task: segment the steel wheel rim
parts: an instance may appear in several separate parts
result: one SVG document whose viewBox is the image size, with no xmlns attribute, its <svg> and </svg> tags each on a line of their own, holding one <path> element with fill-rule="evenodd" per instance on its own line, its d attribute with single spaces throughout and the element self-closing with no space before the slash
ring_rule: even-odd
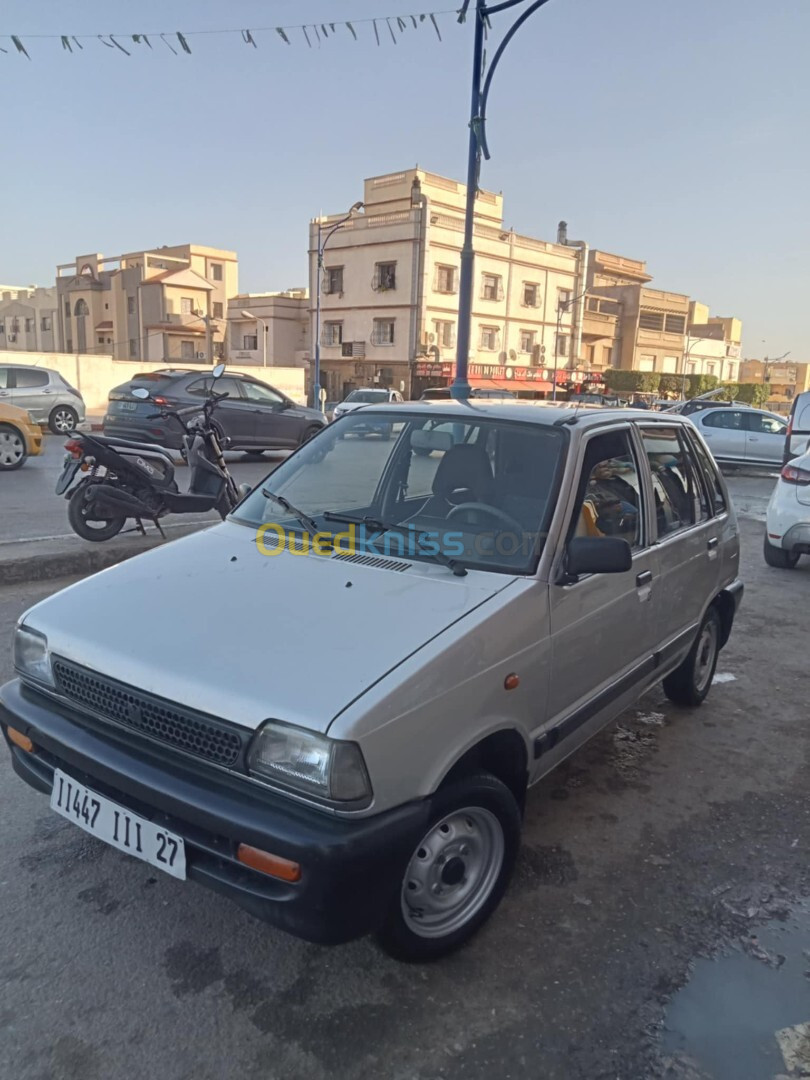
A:
<svg viewBox="0 0 810 1080">
<path fill-rule="evenodd" d="M 0 465 L 9 466 L 16 464 L 23 458 L 25 451 L 24 443 L 20 435 L 15 433 L 6 431 L 7 432 L 0 432 Z"/>
<path fill-rule="evenodd" d="M 713 620 L 706 623 L 701 632 L 697 647 L 695 667 L 695 684 L 698 692 L 703 692 L 706 688 L 712 675 L 717 649 L 717 626 Z"/>
<path fill-rule="evenodd" d="M 484 807 L 468 807 L 450 813 L 432 826 L 415 850 L 404 877 L 401 894 L 401 907 L 404 920 L 412 932 L 423 938 L 441 938 L 461 929 L 479 912 L 489 898 L 498 880 L 504 859 L 505 845 L 502 827 L 496 816 Z"/>
<path fill-rule="evenodd" d="M 68 432 L 73 430 L 75 425 L 74 419 L 72 413 L 64 409 L 59 409 L 54 414 L 54 425 L 60 433 Z"/>
</svg>

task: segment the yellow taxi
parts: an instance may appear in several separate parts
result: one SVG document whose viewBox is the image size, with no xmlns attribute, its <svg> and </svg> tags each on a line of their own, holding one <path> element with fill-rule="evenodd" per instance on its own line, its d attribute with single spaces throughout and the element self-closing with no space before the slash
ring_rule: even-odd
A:
<svg viewBox="0 0 810 1080">
<path fill-rule="evenodd" d="M 42 453 L 43 435 L 40 427 L 26 410 L 0 403 L 0 471 L 12 470 L 21 467 L 28 456 L 35 456 Z"/>
</svg>

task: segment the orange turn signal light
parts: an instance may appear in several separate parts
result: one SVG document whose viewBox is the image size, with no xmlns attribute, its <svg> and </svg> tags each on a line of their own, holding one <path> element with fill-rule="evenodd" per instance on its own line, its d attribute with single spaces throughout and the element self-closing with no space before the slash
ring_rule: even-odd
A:
<svg viewBox="0 0 810 1080">
<path fill-rule="evenodd" d="M 509 673 L 504 680 L 504 688 L 508 691 L 517 688 L 520 682 L 519 676 L 515 673 Z"/>
<path fill-rule="evenodd" d="M 34 745 L 30 738 L 14 728 L 9 726 L 7 730 L 10 741 L 23 750 L 31 753 L 34 749 Z"/>
<path fill-rule="evenodd" d="M 240 844 L 237 851 L 237 859 L 243 864 L 263 873 L 291 883 L 299 881 L 301 877 L 301 869 L 300 864 L 245 844 Z"/>
</svg>

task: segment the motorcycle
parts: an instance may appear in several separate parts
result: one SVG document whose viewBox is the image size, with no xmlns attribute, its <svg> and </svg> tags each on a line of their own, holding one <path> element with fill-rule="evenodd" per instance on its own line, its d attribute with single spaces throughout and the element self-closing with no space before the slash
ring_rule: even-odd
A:
<svg viewBox="0 0 810 1080">
<path fill-rule="evenodd" d="M 135 518 L 137 531 L 145 534 L 143 520 L 151 521 L 165 537 L 159 520 L 167 514 L 202 513 L 215 509 L 224 520 L 242 496 L 229 472 L 223 456 L 223 449 L 227 442 L 224 432 L 212 415 L 218 403 L 230 395 L 214 393 L 215 380 L 224 372 L 224 363 L 214 367 L 211 392 L 203 404 L 173 409 L 164 406 L 150 417 L 170 418 L 180 424 L 183 430 L 181 454 L 189 466 L 190 480 L 187 492 L 180 492 L 175 479 L 175 452 L 157 445 L 94 434 L 77 433 L 65 445 L 68 452 L 62 473 L 56 485 L 56 493 L 69 500 L 68 517 L 71 528 L 83 539 L 98 542 L 110 539 L 121 531 L 128 518 Z M 150 400 L 149 390 L 137 387 L 132 393 L 143 400 Z M 79 482 L 70 489 L 77 476 L 81 476 Z"/>
</svg>

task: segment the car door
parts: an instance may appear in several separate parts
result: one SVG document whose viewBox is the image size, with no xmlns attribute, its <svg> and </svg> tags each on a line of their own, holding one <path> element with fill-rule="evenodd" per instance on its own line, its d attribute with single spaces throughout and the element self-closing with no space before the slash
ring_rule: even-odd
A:
<svg viewBox="0 0 810 1080">
<path fill-rule="evenodd" d="M 780 417 L 760 411 L 752 410 L 745 414 L 746 428 L 746 460 L 756 464 L 771 464 L 781 467 L 783 459 L 787 429 L 787 423 Z"/>
<path fill-rule="evenodd" d="M 552 661 L 548 713 L 536 745 L 549 766 L 548 754 L 560 759 L 635 698 L 652 680 L 657 646 L 658 562 L 649 520 L 648 478 L 630 424 L 590 436 L 582 449 L 567 513 L 564 548 L 574 536 L 618 536 L 627 540 L 632 549 L 632 569 L 628 572 L 585 575 L 573 581 L 566 576 L 564 549 L 553 567 L 549 591 Z"/>
<path fill-rule="evenodd" d="M 186 393 L 193 399 L 201 400 L 210 394 L 212 387 L 217 394 L 227 393 L 228 397 L 217 404 L 213 414 L 215 420 L 220 423 L 234 448 L 249 448 L 253 446 L 252 437 L 254 419 L 252 410 L 242 396 L 239 380 L 226 376 L 215 380 L 210 376 L 191 381 L 186 387 Z"/>
<path fill-rule="evenodd" d="M 653 510 L 659 581 L 656 609 L 664 662 L 690 646 L 705 609 L 719 589 L 722 524 L 715 516 L 701 465 L 685 430 L 679 426 L 641 424 L 639 429 L 652 480 Z"/>
<path fill-rule="evenodd" d="M 9 396 L 6 400 L 14 406 L 31 412 L 36 421 L 47 421 L 51 409 L 54 403 L 54 390 L 49 384 L 50 376 L 48 370 L 31 367 L 13 367 L 8 370 L 8 390 Z"/>
<path fill-rule="evenodd" d="M 703 435 L 716 459 L 741 463 L 745 460 L 746 450 L 746 441 L 745 410 L 723 407 L 716 409 L 702 411 L 692 418 Z"/>
<path fill-rule="evenodd" d="M 252 440 L 254 445 L 263 449 L 298 447 L 306 421 L 286 397 L 270 386 L 250 380 L 245 380 L 242 384 L 242 389 L 252 417 Z"/>
</svg>

